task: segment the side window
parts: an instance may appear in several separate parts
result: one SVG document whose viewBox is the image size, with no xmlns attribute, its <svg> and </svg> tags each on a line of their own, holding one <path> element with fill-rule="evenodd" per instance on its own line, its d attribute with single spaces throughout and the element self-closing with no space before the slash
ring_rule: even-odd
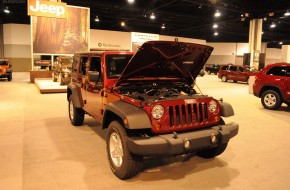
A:
<svg viewBox="0 0 290 190">
<path fill-rule="evenodd" d="M 242 67 L 238 67 L 238 71 L 240 72 L 244 72 L 244 68 Z"/>
<path fill-rule="evenodd" d="M 220 69 L 223 70 L 227 70 L 228 68 L 228 66 L 224 66 Z"/>
<path fill-rule="evenodd" d="M 102 76 L 101 65 L 101 58 L 99 57 L 91 57 L 90 65 L 89 70 L 90 71 L 98 71 L 99 73 L 100 78 L 99 81 L 99 82 L 102 81 L 102 77 L 101 76 Z"/>
<path fill-rule="evenodd" d="M 81 57 L 80 64 L 80 66 L 79 71 L 81 75 L 86 75 L 86 70 L 88 62 L 88 57 Z"/>
<path fill-rule="evenodd" d="M 230 69 L 232 71 L 237 71 L 237 67 L 235 66 L 231 66 Z"/>
<path fill-rule="evenodd" d="M 286 76 L 289 77 L 290 77 L 290 66 L 287 67 Z"/>
<path fill-rule="evenodd" d="M 274 67 L 269 70 L 266 74 L 268 75 L 281 76 L 285 76 L 286 74 L 287 67 L 285 66 L 276 66 L 278 67 Z"/>
</svg>

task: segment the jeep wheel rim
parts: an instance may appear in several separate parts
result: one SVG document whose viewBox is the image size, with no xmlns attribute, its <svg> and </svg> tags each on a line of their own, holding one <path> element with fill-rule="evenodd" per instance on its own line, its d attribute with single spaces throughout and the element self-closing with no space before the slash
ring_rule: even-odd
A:
<svg viewBox="0 0 290 190">
<path fill-rule="evenodd" d="M 110 136 L 109 146 L 110 156 L 111 159 L 113 163 L 116 167 L 120 167 L 122 165 L 123 161 L 123 151 L 122 142 L 121 138 L 119 134 L 115 132 L 113 132 Z"/>
<path fill-rule="evenodd" d="M 271 94 L 267 94 L 264 99 L 265 106 L 266 105 L 270 107 L 272 107 L 276 104 L 277 100 L 275 95 Z"/>
<path fill-rule="evenodd" d="M 70 119 L 73 120 L 74 112 L 73 108 L 73 104 L 72 100 L 70 100 L 69 105 L 69 111 Z"/>
</svg>

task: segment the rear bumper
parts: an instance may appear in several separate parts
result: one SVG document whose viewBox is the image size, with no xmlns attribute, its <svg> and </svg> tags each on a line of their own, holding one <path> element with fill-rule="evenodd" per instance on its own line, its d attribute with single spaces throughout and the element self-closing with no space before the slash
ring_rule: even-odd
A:
<svg viewBox="0 0 290 190">
<path fill-rule="evenodd" d="M 130 151 L 135 154 L 140 155 L 148 156 L 169 155 L 176 155 L 200 150 L 215 147 L 219 144 L 223 144 L 228 142 L 232 138 L 238 134 L 239 124 L 233 122 L 225 125 L 216 126 L 202 130 L 188 132 L 186 133 L 181 133 L 174 137 L 174 134 L 168 134 L 151 137 L 146 138 L 136 137 L 128 137 L 128 146 Z M 186 141 L 190 141 L 191 147 L 186 149 L 184 145 Z M 213 143 L 211 140 L 213 136 L 217 136 L 218 141 Z"/>
</svg>

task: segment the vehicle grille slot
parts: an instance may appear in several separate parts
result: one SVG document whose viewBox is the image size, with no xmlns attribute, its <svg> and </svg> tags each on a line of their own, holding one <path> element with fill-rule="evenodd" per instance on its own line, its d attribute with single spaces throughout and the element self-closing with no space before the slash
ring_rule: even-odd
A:
<svg viewBox="0 0 290 190">
<path fill-rule="evenodd" d="M 186 114 L 185 105 L 182 105 L 181 108 L 182 117 L 181 118 L 181 125 L 187 124 L 186 123 Z"/>
<path fill-rule="evenodd" d="M 197 110 L 197 106 L 195 103 L 193 106 L 193 121 L 191 122 L 197 122 L 198 113 Z"/>
<path fill-rule="evenodd" d="M 170 126 L 174 126 L 174 116 L 173 107 L 171 106 L 169 106 L 169 110 L 170 122 Z"/>
<path fill-rule="evenodd" d="M 188 118 L 187 123 L 189 124 L 193 122 L 192 117 L 193 119 L 192 114 L 192 104 L 188 104 L 187 107 L 187 112 Z"/>
<path fill-rule="evenodd" d="M 180 113 L 179 106 L 177 105 L 175 106 L 175 110 L 176 114 L 175 112 L 176 118 L 176 124 L 174 125 L 180 125 Z"/>
</svg>

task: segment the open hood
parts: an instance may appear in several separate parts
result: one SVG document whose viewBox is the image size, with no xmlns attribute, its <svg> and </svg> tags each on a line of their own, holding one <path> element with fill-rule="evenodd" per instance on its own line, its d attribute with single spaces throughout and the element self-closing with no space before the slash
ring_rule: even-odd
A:
<svg viewBox="0 0 290 190">
<path fill-rule="evenodd" d="M 125 68 L 119 79 L 116 84 L 117 86 L 134 82 L 141 81 L 152 81 L 156 82 L 161 81 L 170 81 L 183 82 L 188 84 L 192 84 L 202 68 L 208 59 L 213 49 L 212 47 L 204 45 L 189 43 L 180 42 L 164 41 L 148 41 L 143 44 L 129 62 Z"/>
</svg>

